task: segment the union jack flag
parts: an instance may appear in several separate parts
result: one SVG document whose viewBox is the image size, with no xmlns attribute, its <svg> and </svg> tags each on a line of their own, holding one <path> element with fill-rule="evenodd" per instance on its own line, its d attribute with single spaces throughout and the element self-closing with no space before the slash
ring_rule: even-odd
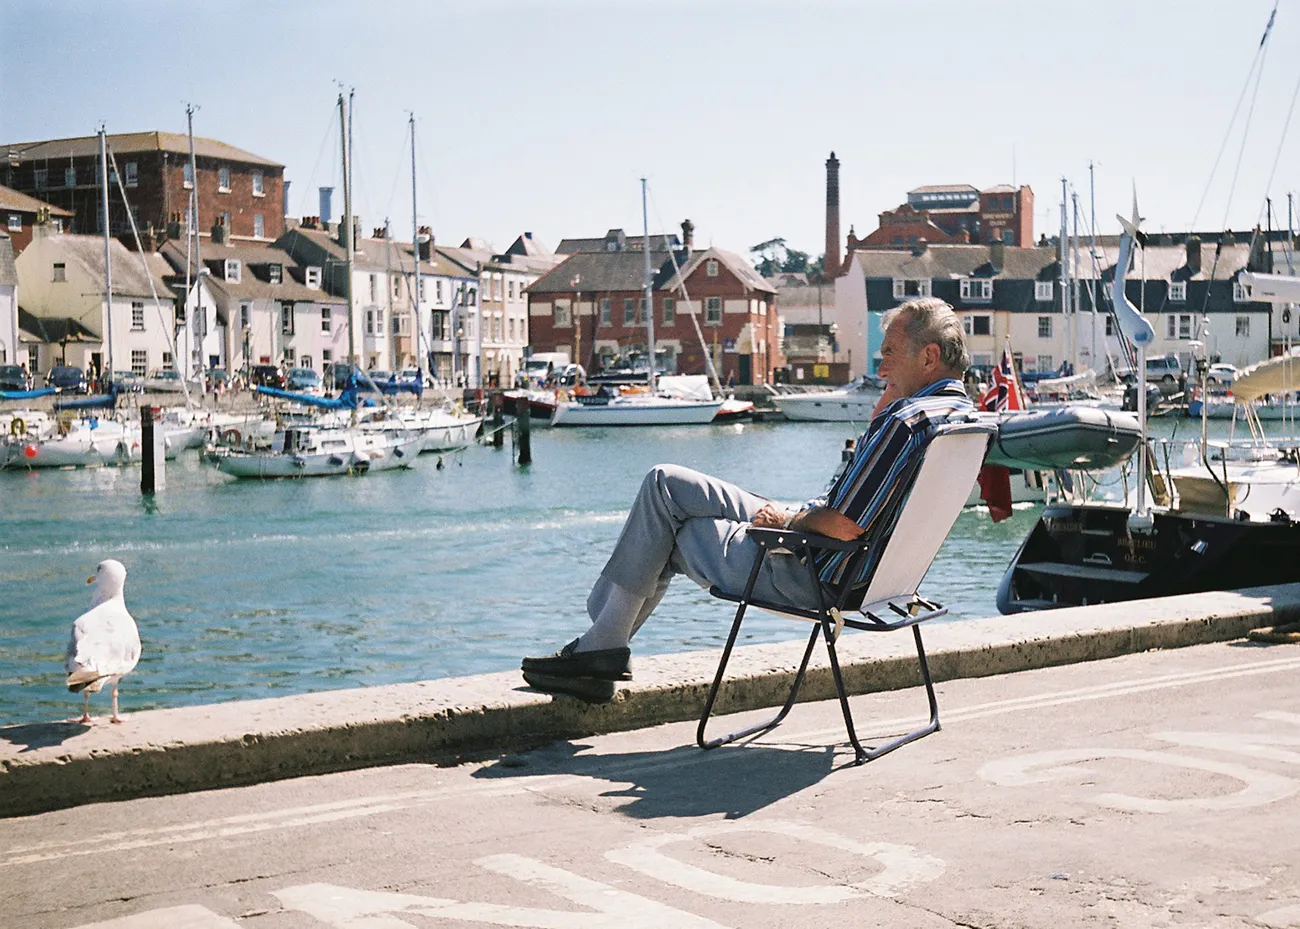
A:
<svg viewBox="0 0 1300 929">
<path fill-rule="evenodd" d="M 1027 403 L 1024 392 L 1017 375 L 1011 349 L 1008 342 L 998 364 L 993 368 L 991 384 L 980 399 L 980 408 L 986 411 L 1021 411 L 1027 409 Z"/>
</svg>

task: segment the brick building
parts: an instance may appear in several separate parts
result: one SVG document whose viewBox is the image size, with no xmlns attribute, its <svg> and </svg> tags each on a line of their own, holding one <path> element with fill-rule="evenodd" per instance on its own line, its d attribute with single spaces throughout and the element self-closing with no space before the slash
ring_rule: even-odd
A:
<svg viewBox="0 0 1300 929">
<path fill-rule="evenodd" d="M 284 191 L 283 166 L 220 141 L 194 137 L 198 178 L 198 228 L 204 236 L 220 221 L 234 239 L 274 240 L 284 232 Z M 102 201 L 98 136 L 58 140 L 0 144 L 8 159 L 0 176 L 6 186 L 75 214 L 67 231 L 102 235 Z M 191 187 L 188 135 L 152 131 L 107 135 L 108 150 L 116 162 L 131 210 L 142 233 L 150 225 L 158 231 L 187 216 Z M 123 236 L 131 233 L 125 205 L 110 161 L 109 228 L 112 235 Z"/>
<path fill-rule="evenodd" d="M 680 248 L 651 248 L 652 291 L 658 367 L 669 372 L 695 374 L 706 372 L 704 353 L 707 349 L 723 382 L 733 377 L 741 384 L 771 382 L 775 368 L 783 366 L 774 288 L 738 255 L 718 248 L 693 249 L 691 222 L 685 221 Z M 531 350 L 567 352 L 592 373 L 611 365 L 617 357 L 645 356 L 647 339 L 643 251 L 628 244 L 628 237 L 613 234 L 600 239 L 564 241 L 593 243 L 598 250 L 578 251 L 528 288 Z M 697 319 L 706 344 L 702 346 L 691 317 Z"/>
<path fill-rule="evenodd" d="M 57 233 L 70 226 L 73 215 L 70 211 L 44 202 L 4 186 L 0 186 L 0 218 L 11 241 L 14 254 L 20 253 L 31 242 L 34 228 L 38 222 L 49 222 Z"/>
<path fill-rule="evenodd" d="M 879 213 L 879 227 L 861 239 L 851 229 L 847 241 L 848 252 L 863 248 L 907 248 L 924 241 L 930 244 L 999 243 L 1012 246 L 1033 246 L 1033 192 L 1028 186 L 997 185 L 981 191 L 970 184 L 921 186 L 907 193 L 907 202 L 894 209 Z"/>
</svg>

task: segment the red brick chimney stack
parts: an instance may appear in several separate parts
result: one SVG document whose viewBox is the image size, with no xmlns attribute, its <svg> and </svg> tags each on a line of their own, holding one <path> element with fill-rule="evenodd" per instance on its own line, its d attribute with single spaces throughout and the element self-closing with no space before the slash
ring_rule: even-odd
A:
<svg viewBox="0 0 1300 929">
<path fill-rule="evenodd" d="M 838 276 L 840 268 L 840 233 L 839 229 L 840 215 L 839 192 L 839 162 L 832 150 L 826 164 L 826 240 L 823 276 L 829 279 Z"/>
</svg>

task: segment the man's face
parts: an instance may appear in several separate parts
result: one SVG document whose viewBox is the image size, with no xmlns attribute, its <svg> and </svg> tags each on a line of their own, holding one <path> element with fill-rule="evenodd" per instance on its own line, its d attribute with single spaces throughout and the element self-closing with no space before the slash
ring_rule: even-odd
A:
<svg viewBox="0 0 1300 929">
<path fill-rule="evenodd" d="M 922 346 L 919 350 L 914 348 L 905 331 L 906 320 L 900 317 L 894 320 L 887 329 L 881 348 L 882 358 L 878 373 L 903 396 L 910 396 L 934 381 L 936 377 L 938 354 L 938 346 L 933 344 Z"/>
</svg>

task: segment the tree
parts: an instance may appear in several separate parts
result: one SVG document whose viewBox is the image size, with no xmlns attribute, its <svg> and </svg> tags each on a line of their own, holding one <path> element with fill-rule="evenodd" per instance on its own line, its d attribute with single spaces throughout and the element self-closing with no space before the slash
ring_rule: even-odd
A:
<svg viewBox="0 0 1300 929">
<path fill-rule="evenodd" d="M 763 277 L 770 277 L 781 270 L 787 255 L 787 251 L 784 238 L 777 237 L 752 246 L 749 250 L 755 257 L 754 263 L 757 270 Z"/>
</svg>

